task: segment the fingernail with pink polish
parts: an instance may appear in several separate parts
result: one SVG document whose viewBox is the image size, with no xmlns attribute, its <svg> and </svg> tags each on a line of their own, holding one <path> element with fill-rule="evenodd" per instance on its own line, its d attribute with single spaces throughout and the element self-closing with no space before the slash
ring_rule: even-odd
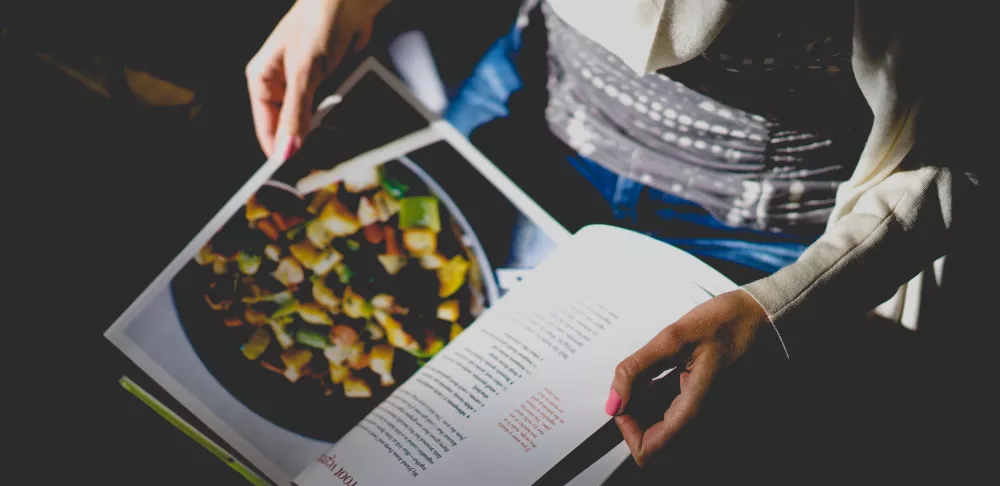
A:
<svg viewBox="0 0 1000 486">
<path fill-rule="evenodd" d="M 617 392 L 613 389 L 611 389 L 608 396 L 605 406 L 605 411 L 609 416 L 613 416 L 617 414 L 622 404 L 622 399 Z"/>
<path fill-rule="evenodd" d="M 300 136 L 292 136 L 288 137 L 286 145 L 283 154 L 283 161 L 286 161 L 290 158 L 300 149 L 302 141 Z"/>
</svg>

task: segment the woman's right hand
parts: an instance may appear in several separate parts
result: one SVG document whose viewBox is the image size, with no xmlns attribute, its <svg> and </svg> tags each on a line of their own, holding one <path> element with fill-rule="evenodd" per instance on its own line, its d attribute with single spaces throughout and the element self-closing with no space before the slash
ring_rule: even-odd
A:
<svg viewBox="0 0 1000 486">
<path fill-rule="evenodd" d="M 277 151 L 285 160 L 297 151 L 308 131 L 312 114 L 313 97 L 317 87 L 339 64 L 349 50 L 358 51 L 366 46 L 371 36 L 374 18 L 391 0 L 297 0 L 246 67 L 251 107 L 257 136 L 263 151 L 269 158 Z"/>
</svg>

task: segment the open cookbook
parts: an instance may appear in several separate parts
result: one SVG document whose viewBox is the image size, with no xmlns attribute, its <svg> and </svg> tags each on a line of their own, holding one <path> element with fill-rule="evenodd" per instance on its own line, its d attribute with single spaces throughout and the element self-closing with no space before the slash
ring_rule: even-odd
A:
<svg viewBox="0 0 1000 486">
<path fill-rule="evenodd" d="M 489 484 L 535 484 L 610 421 L 603 409 L 615 365 L 692 307 L 736 286 L 710 267 L 682 251 L 639 234 L 606 226 L 587 227 L 572 236 L 453 128 L 420 105 L 403 84 L 374 60 L 368 60 L 318 107 L 312 131 L 299 152 L 287 161 L 269 159 L 108 330 L 105 336 L 266 477 L 278 485 Z M 629 453 L 618 437 L 598 460 L 565 478 L 575 484 L 600 484 Z"/>
</svg>

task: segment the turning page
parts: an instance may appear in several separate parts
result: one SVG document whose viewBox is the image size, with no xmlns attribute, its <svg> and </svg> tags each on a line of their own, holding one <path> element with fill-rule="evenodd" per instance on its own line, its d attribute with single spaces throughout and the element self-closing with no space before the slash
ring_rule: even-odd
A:
<svg viewBox="0 0 1000 486">
<path fill-rule="evenodd" d="M 532 275 L 507 295 L 393 393 L 296 480 L 299 486 L 343 484 L 348 486 L 394 484 L 532 484 L 609 419 L 603 409 L 616 365 L 666 326 L 715 293 L 736 287 L 693 257 L 648 237 L 609 226 L 588 226 L 556 250 Z"/>
</svg>

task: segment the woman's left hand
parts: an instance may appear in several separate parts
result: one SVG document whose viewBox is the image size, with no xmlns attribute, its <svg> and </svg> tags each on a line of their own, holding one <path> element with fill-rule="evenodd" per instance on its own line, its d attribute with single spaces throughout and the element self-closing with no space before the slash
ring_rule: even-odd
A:
<svg viewBox="0 0 1000 486">
<path fill-rule="evenodd" d="M 743 289 L 720 295 L 696 307 L 677 321 L 664 329 L 648 343 L 617 366 L 610 394 L 605 408 L 607 413 L 615 416 L 616 422 L 637 464 L 642 466 L 696 416 L 706 396 L 719 374 L 742 358 L 758 339 L 778 340 L 765 312 Z M 634 415 L 630 401 L 642 402 L 641 394 L 657 375 L 676 366 L 680 374 L 680 392 L 665 411 L 661 421 L 644 428 Z"/>
</svg>

